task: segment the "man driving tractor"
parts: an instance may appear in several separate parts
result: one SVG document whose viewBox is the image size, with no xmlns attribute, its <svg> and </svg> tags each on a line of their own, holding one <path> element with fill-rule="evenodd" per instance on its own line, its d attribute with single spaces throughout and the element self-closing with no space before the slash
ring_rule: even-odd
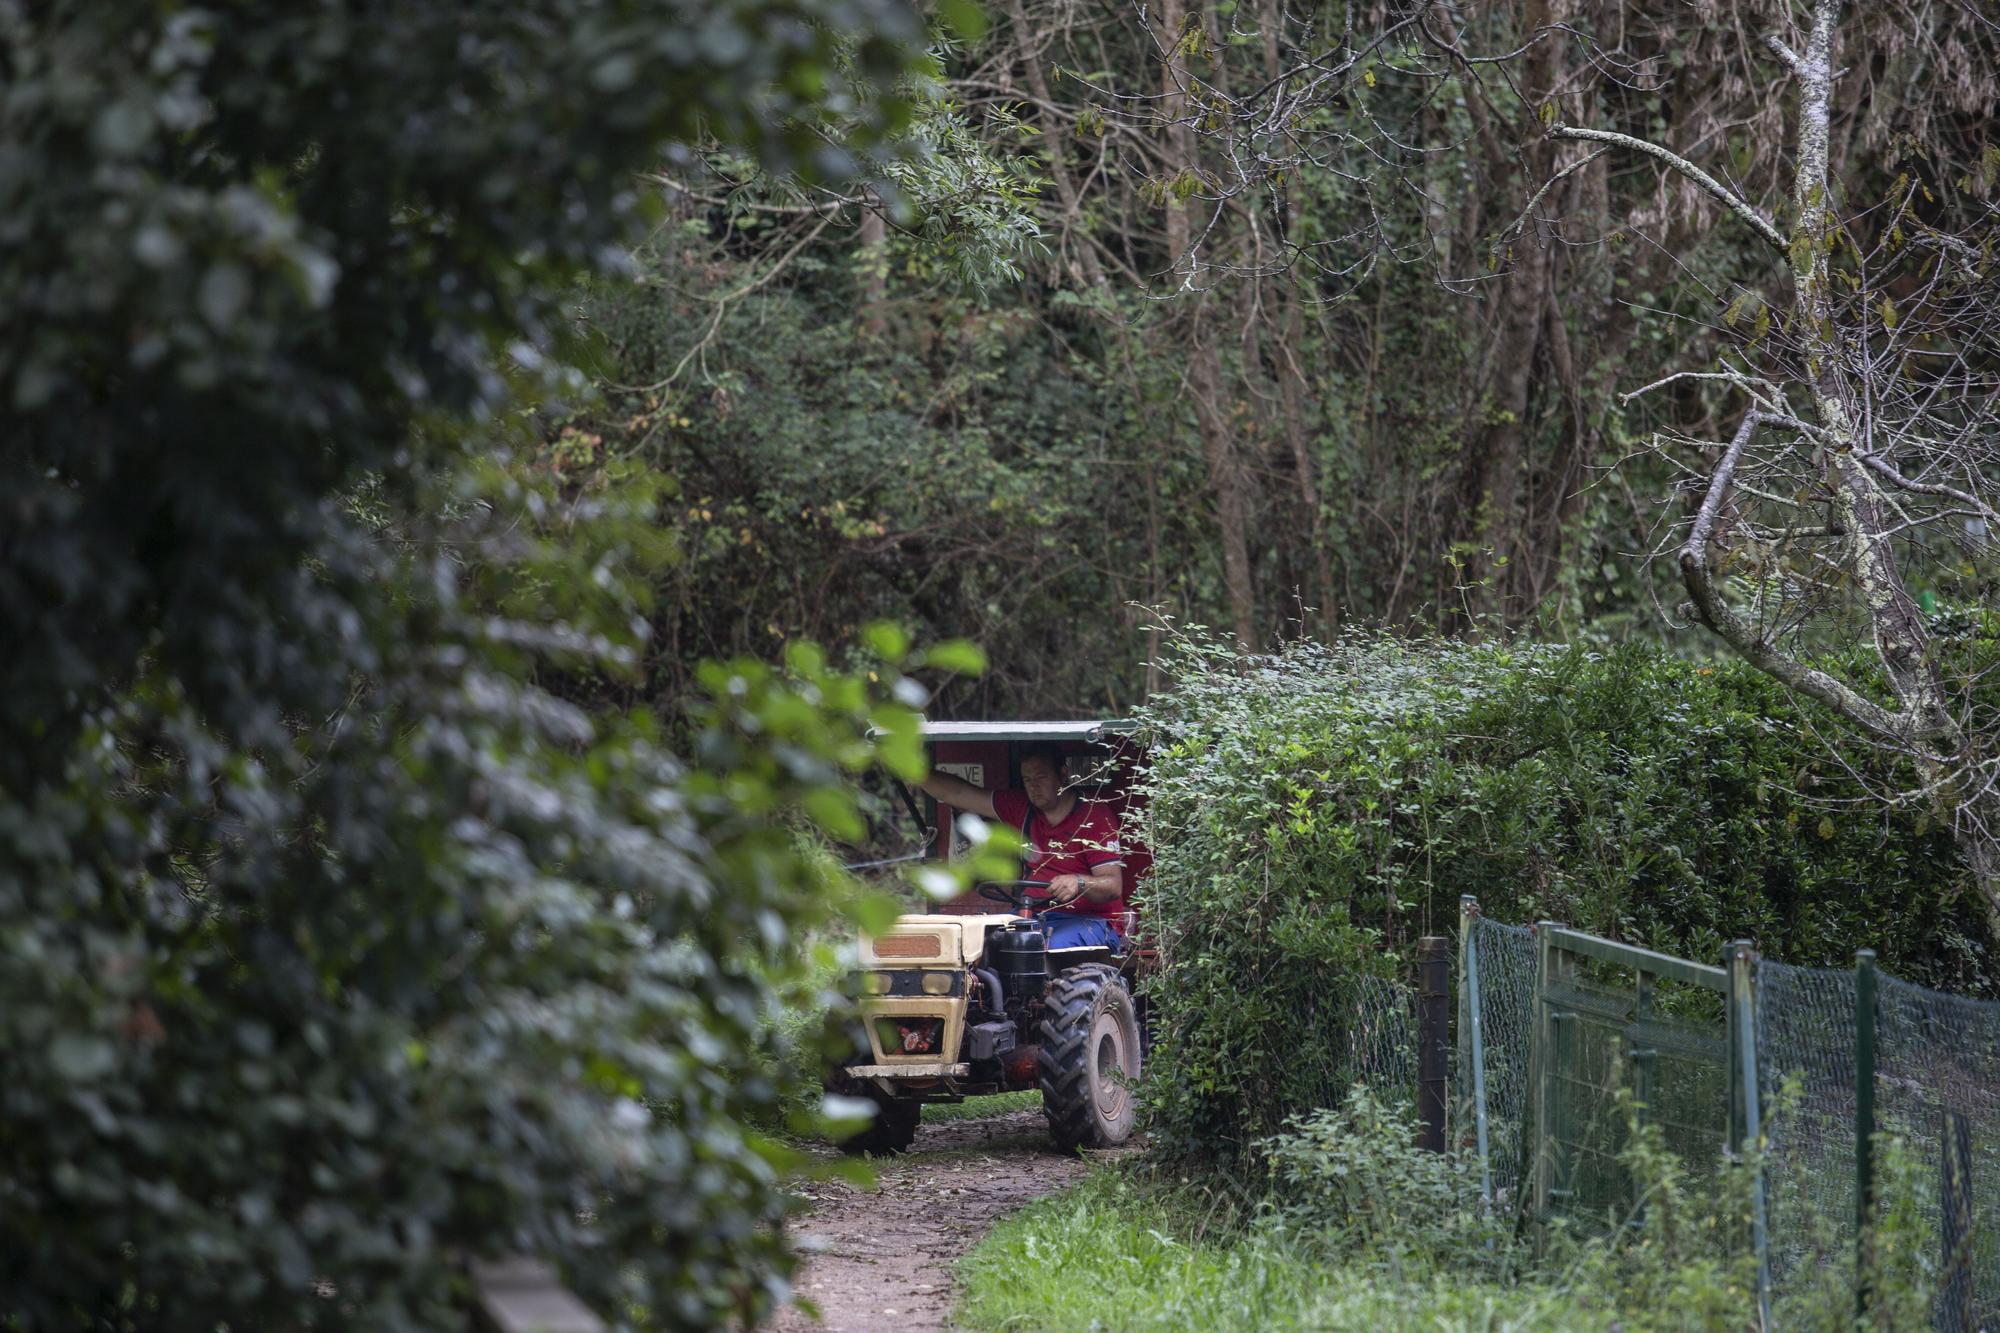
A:
<svg viewBox="0 0 2000 1333">
<path fill-rule="evenodd" d="M 1132 725 L 1116 719 L 1096 722 L 924 722 L 932 772 L 918 785 L 942 805 L 1011 824 L 1023 833 L 1027 880 L 988 881 L 951 903 L 931 903 L 856 941 L 864 1040 L 829 1072 L 829 1089 L 874 1101 L 877 1112 L 867 1127 L 842 1142 L 849 1152 L 901 1152 L 914 1142 L 924 1105 L 1038 1088 L 1052 1139 L 1061 1148 L 1116 1146 L 1127 1141 L 1138 1123 L 1134 1085 L 1142 1077 L 1145 1043 L 1134 985 L 1151 952 L 1129 947 L 1125 897 L 1143 882 L 1151 857 L 1121 840 L 1120 814 L 1131 801 Z M 949 820 L 928 821 L 912 802 L 910 812 L 924 830 L 927 858 L 950 859 L 955 847 Z M 1105 761 L 1089 769 L 1089 794 L 1070 778 L 1086 768 L 1057 745 L 1104 747 Z M 1017 772 L 1022 790 L 987 789 L 987 774 Z"/>
<path fill-rule="evenodd" d="M 980 788 L 955 776 L 933 770 L 918 785 L 936 800 L 959 810 L 1006 822 L 1022 832 L 1027 877 L 1047 881 L 1046 899 L 1053 909 L 1044 918 L 1049 948 L 1118 947 L 1125 910 L 1125 869 L 1116 817 L 1104 804 L 1083 798 L 1073 789 L 1066 756 L 1054 745 L 1038 744 L 1024 749 L 1018 763 L 1024 791 Z"/>
</svg>

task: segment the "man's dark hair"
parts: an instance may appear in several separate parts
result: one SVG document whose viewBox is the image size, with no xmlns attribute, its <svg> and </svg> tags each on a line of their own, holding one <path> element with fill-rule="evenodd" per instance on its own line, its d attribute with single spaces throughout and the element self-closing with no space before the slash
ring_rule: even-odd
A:
<svg viewBox="0 0 2000 1333">
<path fill-rule="evenodd" d="M 1070 759 L 1056 744 L 1048 742 L 1033 742 L 1022 747 L 1017 754 L 1017 767 L 1031 759 L 1038 758 L 1047 760 L 1057 774 L 1063 772 Z"/>
</svg>

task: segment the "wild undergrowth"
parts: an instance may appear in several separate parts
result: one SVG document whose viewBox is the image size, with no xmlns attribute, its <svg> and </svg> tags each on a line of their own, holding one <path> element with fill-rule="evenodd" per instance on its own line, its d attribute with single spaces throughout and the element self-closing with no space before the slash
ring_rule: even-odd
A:
<svg viewBox="0 0 2000 1333">
<path fill-rule="evenodd" d="M 1302 1117 L 1261 1145 L 1262 1174 L 1250 1178 L 1167 1166 L 1158 1158 L 1104 1166 L 1079 1185 L 1003 1221 L 961 1264 L 960 1320 L 974 1329 L 1433 1329 L 1618 1331 L 1756 1328 L 1756 1261 L 1747 1243 L 1752 1174 L 1749 1169 L 1683 1162 L 1665 1149 L 1657 1131 L 1636 1123 L 1622 1161 L 1636 1183 L 1634 1198 L 1613 1217 L 1528 1229 L 1482 1208 L 1476 1175 L 1461 1160 L 1415 1149 L 1409 1116 L 1356 1088 L 1341 1107 Z M 1870 1327 L 1889 1328 L 1928 1308 L 1930 1292 L 1914 1247 L 1916 1174 L 1894 1164 L 1903 1156 L 1890 1147 L 1871 1278 L 1876 1293 Z M 1853 1328 L 1852 1272 L 1835 1265 L 1818 1281 L 1802 1283 L 1778 1309 L 1783 1328 Z"/>
</svg>

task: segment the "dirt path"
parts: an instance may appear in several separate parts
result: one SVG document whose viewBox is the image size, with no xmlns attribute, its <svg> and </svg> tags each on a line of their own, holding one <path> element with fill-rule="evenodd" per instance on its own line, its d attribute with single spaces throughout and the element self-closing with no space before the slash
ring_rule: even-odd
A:
<svg viewBox="0 0 2000 1333">
<path fill-rule="evenodd" d="M 952 1265 L 1001 1217 L 1082 1177 L 1090 1164 L 1049 1147 L 1043 1115 L 1037 1107 L 988 1119 L 954 1121 L 922 1127 L 910 1153 L 877 1164 L 878 1190 L 865 1192 L 832 1181 L 811 1188 L 812 1210 L 795 1225 L 808 1256 L 795 1282 L 799 1294 L 819 1306 L 823 1322 L 816 1322 L 795 1308 L 784 1310 L 772 1326 L 780 1333 L 866 1333 L 889 1328 L 901 1333 L 948 1329 L 954 1300 Z"/>
</svg>

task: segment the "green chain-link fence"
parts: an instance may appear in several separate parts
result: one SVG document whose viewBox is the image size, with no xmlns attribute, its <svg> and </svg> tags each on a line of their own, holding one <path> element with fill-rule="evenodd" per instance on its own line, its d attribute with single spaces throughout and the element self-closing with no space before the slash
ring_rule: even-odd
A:
<svg viewBox="0 0 2000 1333">
<path fill-rule="evenodd" d="M 1294 1081 L 1307 1092 L 1300 1109 L 1339 1106 L 1352 1084 L 1366 1084 L 1386 1101 L 1415 1103 L 1417 1092 L 1417 999 L 1415 991 L 1405 984 L 1380 977 L 1360 980 L 1357 990 L 1347 991 L 1302 1015 L 1302 1031 L 1333 1034 L 1333 1040 L 1302 1046 Z"/>
<path fill-rule="evenodd" d="M 1541 932 L 1487 921 L 1467 899 L 1461 928 L 1458 1054 L 1459 1096 L 1458 1140 L 1474 1146 L 1495 1208 L 1526 1211 L 1539 1220 L 1561 1213 L 1583 1220 L 1608 1218 L 1636 1202 L 1619 1157 L 1628 1139 L 1628 1100 L 1660 1131 L 1665 1145 L 1688 1161 L 1717 1161 L 1731 1138 L 1730 1042 L 1724 969 L 1658 955 L 1551 926 Z"/>
<path fill-rule="evenodd" d="M 2000 1163 L 2000 1004 L 1943 994 L 1885 976 L 1880 979 L 1875 1023 L 1875 1114 L 1878 1130 L 1894 1133 L 1909 1144 L 1916 1162 L 1934 1166 L 1938 1190 L 1919 1192 L 1928 1232 L 1936 1237 L 1940 1266 L 1939 1323 L 1955 1327 L 1991 1326 L 2000 1320 Z"/>
<path fill-rule="evenodd" d="M 1766 1177 L 1770 1211 L 1770 1260 L 1773 1279 L 1780 1296 L 1833 1268 L 1852 1281 L 1856 1135 L 1855 973 L 1792 966 L 1765 961 L 1758 968 L 1758 1056 L 1764 1096 L 1772 1112 L 1767 1126 Z"/>
<path fill-rule="evenodd" d="M 1538 940 L 1537 1000 L 1542 1059 L 1531 1063 L 1538 1149 L 1533 1155 L 1528 1199 L 1536 1219 L 1559 1215 L 1597 1221 L 1623 1215 L 1637 1202 L 1621 1158 L 1633 1114 L 1661 1128 L 1664 1145 L 1688 1163 L 1718 1162 L 1727 1144 L 1731 1120 L 1728 1035 L 1723 1002 L 1728 980 L 1721 969 L 1636 950 L 1554 927 L 1544 927 Z"/>
<path fill-rule="evenodd" d="M 1401 983 L 1371 978 L 1362 984 L 1348 1038 L 1347 1060 L 1341 1084 L 1364 1082 L 1393 1100 L 1416 1102 L 1418 1005 L 1414 991 Z"/>
<path fill-rule="evenodd" d="M 1923 1261 L 1937 1281 L 1936 1323 L 1947 1330 L 2000 1325 L 2000 1004 L 1944 994 L 1884 976 L 1877 978 L 1870 1040 L 1860 1039 L 1871 1015 L 1859 1002 L 1858 972 L 1800 968 L 1765 961 L 1759 968 L 1759 1066 L 1773 1108 L 1766 1165 L 1772 1212 L 1771 1264 L 1778 1291 L 1818 1281 L 1831 1269 L 1852 1273 L 1862 1086 L 1870 1091 L 1874 1129 L 1903 1141 L 1915 1169 L 1913 1202 L 1927 1240 Z"/>
<path fill-rule="evenodd" d="M 1921 1260 L 1936 1284 L 1936 1326 L 1951 1330 L 2000 1327 L 2000 1004 L 1947 995 L 1873 973 L 1872 961 L 1850 973 L 1760 961 L 1739 945 L 1727 969 L 1664 957 L 1545 924 L 1533 930 L 1486 921 L 1468 900 L 1460 934 L 1457 1141 L 1476 1147 L 1496 1206 L 1534 1218 L 1612 1219 L 1633 1200 L 1616 1156 L 1627 1132 L 1621 1088 L 1684 1161 L 1712 1163 L 1761 1136 L 1766 1147 L 1755 1242 L 1767 1248 L 1769 1285 L 1780 1301 L 1795 1287 L 1854 1278 L 1858 1182 L 1872 1169 L 1861 1148 L 1866 1126 L 1900 1140 L 1915 1171 L 1914 1205 L 1923 1235 Z"/>
<path fill-rule="evenodd" d="M 1458 991 L 1456 1141 L 1470 1144 L 1483 1165 L 1482 1192 L 1494 1206 L 1509 1211 L 1515 1205 L 1527 1140 L 1528 1080 L 1536 958 L 1533 934 L 1529 929 L 1490 921 L 1473 910 L 1462 917 Z"/>
</svg>

